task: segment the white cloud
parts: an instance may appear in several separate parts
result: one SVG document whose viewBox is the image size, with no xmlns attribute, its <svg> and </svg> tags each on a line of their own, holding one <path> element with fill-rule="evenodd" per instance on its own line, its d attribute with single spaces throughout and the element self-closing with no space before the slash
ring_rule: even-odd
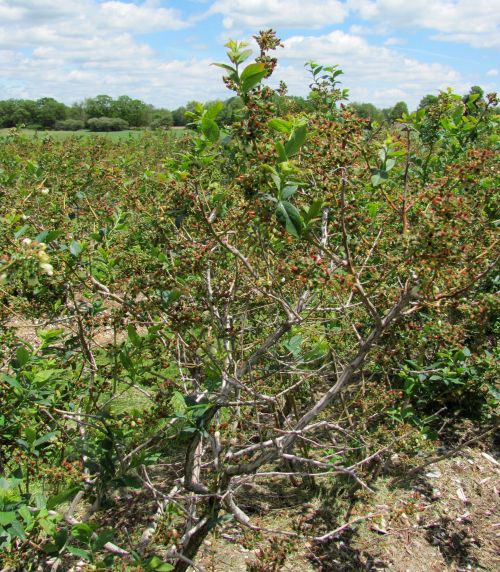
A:
<svg viewBox="0 0 500 572">
<path fill-rule="evenodd" d="M 236 28 L 255 29 L 266 26 L 308 29 L 322 29 L 344 21 L 348 15 L 356 15 L 371 23 L 370 28 L 355 23 L 351 28 L 351 33 L 380 33 L 412 28 L 420 28 L 434 31 L 436 40 L 462 42 L 478 48 L 500 47 L 500 9 L 496 0 L 302 0 L 215 0 L 209 10 L 208 14 L 221 14 L 223 18 L 223 25 L 228 29 Z"/>
<path fill-rule="evenodd" d="M 176 30 L 187 26 L 188 22 L 175 10 L 163 7 L 157 2 L 151 1 L 135 4 L 113 0 L 100 3 L 94 0 L 67 0 L 60 2 L 45 0 L 0 0 L 0 97 L 23 97 L 36 98 L 47 95 L 69 102 L 102 93 L 107 93 L 114 96 L 126 93 L 159 105 L 178 106 L 202 92 L 207 98 L 222 90 L 219 76 L 207 61 L 165 61 L 157 57 L 150 46 L 135 39 L 134 34 L 163 30 Z"/>
<path fill-rule="evenodd" d="M 166 30 L 178 30 L 188 26 L 189 22 L 183 19 L 177 10 L 161 7 L 155 2 L 147 2 L 135 4 L 114 0 L 103 2 L 92 0 L 66 0 L 62 2 L 43 0 L 0 0 L 0 47 L 9 48 L 27 48 L 32 46 L 49 45 L 53 47 L 59 45 L 64 46 L 77 43 L 82 38 L 99 38 L 103 40 L 118 33 L 142 33 Z"/>
<path fill-rule="evenodd" d="M 385 40 L 384 45 L 388 46 L 403 45 L 404 43 L 404 41 L 402 39 L 394 37 L 390 37 Z"/>
<path fill-rule="evenodd" d="M 215 0 L 208 13 L 217 13 L 223 16 L 223 23 L 226 28 L 241 27 L 254 29 L 263 26 L 323 29 L 330 25 L 343 22 L 349 14 L 358 14 L 362 19 L 376 21 L 379 32 L 384 28 L 402 29 L 412 27 L 417 27 L 435 31 L 438 40 L 464 42 L 476 47 L 493 47 L 500 46 L 500 11 L 496 0 L 406 0 L 322 0 Z M 355 24 L 352 30 L 354 33 L 368 29 Z"/>
<path fill-rule="evenodd" d="M 199 18 L 187 18 L 167 1 L 149 0 L 132 2 L 128 0 L 0 0 L 0 98 L 13 97 L 37 98 L 46 95 L 68 102 L 103 93 L 114 95 L 127 94 L 161 106 L 175 107 L 195 98 L 203 100 L 230 96 L 220 79 L 221 71 L 210 65 L 210 55 L 182 62 L 178 50 L 171 59 L 158 53 L 138 35 L 150 32 L 181 30 L 193 25 Z M 212 0 L 205 15 L 217 16 L 225 28 L 216 42 L 223 44 L 229 36 L 242 38 L 264 27 L 302 28 L 301 33 L 308 34 L 307 29 L 321 29 L 344 21 L 348 13 L 361 15 L 366 21 L 361 25 L 356 20 L 348 33 L 337 30 L 331 33 L 317 32 L 318 36 L 296 35 L 285 40 L 285 49 L 277 52 L 281 62 L 276 75 L 288 83 L 292 93 L 307 93 L 309 81 L 302 64 L 309 59 L 341 65 L 346 73 L 342 78 L 345 86 L 351 88 L 351 100 L 372 101 L 379 105 L 389 105 L 402 98 L 414 106 L 422 95 L 450 86 L 462 92 L 478 80 L 464 82 L 457 70 L 441 64 L 423 63 L 397 52 L 396 45 L 404 35 L 403 28 L 414 26 L 431 29 L 447 40 L 459 36 L 470 43 L 491 44 L 498 19 L 484 0 L 411 1 L 383 0 Z M 361 34 L 379 35 L 384 30 L 385 46 L 370 44 Z M 193 49 L 193 42 L 186 34 L 184 48 Z M 201 29 L 195 31 L 202 43 L 208 40 Z M 496 69 L 486 73 L 493 79 L 498 73 Z"/>
<path fill-rule="evenodd" d="M 60 2 L 45 0 L 0 0 L 0 98 L 14 97 L 35 98 L 48 95 L 68 103 L 104 92 L 113 96 L 124 94 L 140 98 L 159 106 L 175 107 L 193 98 L 208 99 L 224 94 L 225 89 L 220 79 L 220 70 L 210 66 L 209 59 L 184 61 L 176 59 L 169 61 L 159 57 L 149 45 L 136 39 L 135 34 L 163 30 L 176 30 L 189 24 L 178 12 L 152 1 L 133 4 L 114 0 L 99 3 L 95 0 L 67 0 Z"/>
<path fill-rule="evenodd" d="M 496 77 L 500 74 L 499 73 L 498 69 L 491 69 L 487 71 L 486 75 L 490 77 Z"/>
<path fill-rule="evenodd" d="M 99 7 L 100 16 L 106 19 L 107 25 L 114 28 L 131 30 L 143 32 L 168 29 L 175 30 L 183 28 L 187 26 L 187 22 L 183 20 L 177 10 L 159 7 L 154 3 L 147 3 L 143 5 L 136 5 L 113 0 L 102 3 Z"/>
<path fill-rule="evenodd" d="M 436 63 L 424 63 L 404 55 L 390 48 L 378 46 L 368 43 L 364 38 L 337 30 L 329 34 L 318 36 L 295 36 L 285 40 L 282 56 L 288 66 L 279 70 L 280 78 L 290 84 L 292 92 L 299 90 L 303 92 L 310 81 L 302 68 L 303 62 L 311 59 L 327 64 L 338 64 L 346 74 L 341 77 L 344 86 L 350 88 L 350 100 L 369 101 L 382 106 L 392 104 L 397 100 L 405 100 L 413 108 L 424 94 L 451 87 L 461 92 L 467 86 L 458 72 L 451 67 Z M 290 65 L 297 70 L 288 81 L 283 72 L 290 72 Z"/>
<path fill-rule="evenodd" d="M 216 0 L 211 7 L 209 13 L 214 14 L 221 14 L 223 18 L 223 24 L 226 28 L 230 29 L 236 26 L 240 26 L 254 30 L 263 27 L 321 28 L 330 25 L 343 22 L 348 12 L 345 4 L 337 0 Z"/>
<path fill-rule="evenodd" d="M 94 52 L 91 57 L 83 56 L 81 65 L 68 68 L 67 60 L 59 55 L 57 50 L 49 48 L 30 58 L 17 52 L 0 50 L 0 67 L 6 80 L 0 83 L 0 99 L 13 97 L 36 99 L 43 96 L 50 96 L 68 103 L 104 93 L 114 97 L 126 94 L 160 106 L 172 108 L 182 105 L 193 99 L 206 100 L 230 96 L 221 80 L 221 70 L 210 65 L 210 60 L 177 60 L 165 61 L 150 54 L 150 48 L 137 45 L 126 35 L 122 35 L 109 44 Z M 108 59 L 111 51 L 116 51 L 116 58 Z M 93 52 L 89 43 L 87 53 Z"/>
<path fill-rule="evenodd" d="M 394 28 L 405 28 L 416 27 L 437 31 L 436 40 L 449 41 L 463 42 L 477 48 L 500 47 L 500 11 L 498 3 L 494 0 L 347 0 L 348 9 L 358 13 L 364 20 L 376 20 Z"/>
</svg>

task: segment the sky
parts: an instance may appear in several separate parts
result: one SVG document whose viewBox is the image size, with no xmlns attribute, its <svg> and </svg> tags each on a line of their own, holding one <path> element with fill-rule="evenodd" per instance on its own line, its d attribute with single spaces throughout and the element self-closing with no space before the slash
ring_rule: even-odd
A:
<svg viewBox="0 0 500 572">
<path fill-rule="evenodd" d="M 327 65 L 338 65 L 344 70 L 343 87 L 349 88 L 351 101 L 370 102 L 384 108 L 404 99 L 414 109 L 423 95 L 450 87 L 459 93 L 466 93 L 472 85 L 481 85 L 487 92 L 500 90 L 500 0 L 82 0 L 0 0 L 0 99 L 53 97 L 68 104 L 100 94 L 135 97 L 159 107 L 173 109 L 191 100 L 205 101 L 232 96 L 221 80 L 222 70 L 210 64 L 227 61 L 224 45 L 229 39 L 244 40 L 255 46 L 252 36 L 262 29 L 275 28 L 285 47 L 277 52 L 279 63 L 273 81 L 285 80 L 293 95 L 307 95 L 309 79 L 303 65 L 310 60 Z"/>
</svg>

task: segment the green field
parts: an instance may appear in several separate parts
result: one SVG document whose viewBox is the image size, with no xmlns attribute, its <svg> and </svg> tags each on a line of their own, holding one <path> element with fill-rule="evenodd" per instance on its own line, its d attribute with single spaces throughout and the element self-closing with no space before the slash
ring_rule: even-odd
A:
<svg viewBox="0 0 500 572">
<path fill-rule="evenodd" d="M 70 131 L 42 130 L 38 131 L 27 129 L 20 129 L 22 133 L 32 138 L 37 138 L 41 139 L 49 137 L 55 140 L 60 141 L 70 138 L 82 138 L 103 136 L 112 140 L 116 141 L 133 138 L 139 138 L 145 133 L 150 133 L 150 130 L 142 129 L 129 130 L 110 132 L 93 132 L 88 130 Z M 184 134 L 186 130 L 183 128 L 174 128 L 166 133 L 174 137 L 178 137 Z M 8 135 L 12 130 L 8 128 L 4 128 L 0 130 L 0 137 Z"/>
</svg>

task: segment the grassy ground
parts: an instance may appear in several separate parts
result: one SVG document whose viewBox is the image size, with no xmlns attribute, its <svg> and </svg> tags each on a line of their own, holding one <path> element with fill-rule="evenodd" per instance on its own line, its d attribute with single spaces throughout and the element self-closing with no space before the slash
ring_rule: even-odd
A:
<svg viewBox="0 0 500 572">
<path fill-rule="evenodd" d="M 103 136 L 111 139 L 115 141 L 131 138 L 138 138 L 144 133 L 148 132 L 148 130 L 127 130 L 116 132 L 92 132 L 87 130 L 71 131 L 58 131 L 54 130 L 46 131 L 38 131 L 27 129 L 21 129 L 22 133 L 30 137 L 36 137 L 41 139 L 45 137 L 50 137 L 56 140 L 64 140 L 73 137 L 90 137 Z M 182 136 L 185 132 L 185 128 L 174 128 L 167 133 L 174 137 Z M 0 137 L 10 134 L 10 129 L 0 129 Z"/>
</svg>

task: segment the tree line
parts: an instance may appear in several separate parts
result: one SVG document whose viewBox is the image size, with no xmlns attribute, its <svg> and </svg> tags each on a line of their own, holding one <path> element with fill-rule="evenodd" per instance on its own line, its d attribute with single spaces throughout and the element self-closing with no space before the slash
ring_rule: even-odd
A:
<svg viewBox="0 0 500 572">
<path fill-rule="evenodd" d="M 108 95 L 98 95 L 69 106 L 50 97 L 44 97 L 37 100 L 21 99 L 0 100 L 0 128 L 8 128 L 22 125 L 32 129 L 49 129 L 74 131 L 87 128 L 93 131 L 117 131 L 130 128 L 141 128 L 166 129 L 186 126 L 189 122 L 189 113 L 195 111 L 197 102 L 191 101 L 173 110 L 155 107 L 140 100 L 124 95 L 114 98 Z M 347 105 L 360 117 L 381 123 L 389 123 L 399 119 L 409 112 L 407 102 L 401 101 L 388 108 L 379 108 L 371 103 L 354 102 Z M 310 112 L 313 105 L 312 98 L 275 94 L 275 103 L 278 113 L 284 115 L 291 113 Z M 221 126 L 230 124 L 238 120 L 239 113 L 243 106 L 243 101 L 237 95 L 222 102 L 222 108 L 217 120 Z M 474 95 L 479 104 L 485 92 L 478 86 L 473 86 L 468 94 L 463 97 L 465 103 Z M 428 93 L 420 102 L 419 109 L 427 107 L 437 100 L 437 96 Z"/>
<path fill-rule="evenodd" d="M 382 123 L 392 122 L 401 118 L 409 113 L 406 102 L 402 101 L 396 103 L 393 107 L 385 108 L 378 108 L 371 103 L 364 103 L 356 102 L 349 104 L 349 107 L 354 110 L 359 117 Z M 471 99 L 474 104 L 473 108 L 473 112 L 479 111 L 484 103 L 484 90 L 479 86 L 472 86 L 467 94 L 462 97 L 462 101 L 467 105 Z M 420 101 L 417 110 L 428 108 L 438 101 L 438 96 L 433 94 L 426 94 Z"/>
<path fill-rule="evenodd" d="M 158 109 L 137 99 L 124 95 L 120 96 L 115 99 L 107 95 L 99 95 L 93 98 L 88 98 L 81 102 L 68 105 L 49 97 L 44 97 L 37 100 L 19 99 L 11 99 L 0 101 L 0 127 L 6 128 L 18 126 L 22 124 L 29 128 L 40 129 L 75 130 L 86 128 L 93 130 L 118 130 L 130 127 L 134 128 L 162 126 L 170 127 L 173 123 L 171 111 L 164 109 Z"/>
</svg>

